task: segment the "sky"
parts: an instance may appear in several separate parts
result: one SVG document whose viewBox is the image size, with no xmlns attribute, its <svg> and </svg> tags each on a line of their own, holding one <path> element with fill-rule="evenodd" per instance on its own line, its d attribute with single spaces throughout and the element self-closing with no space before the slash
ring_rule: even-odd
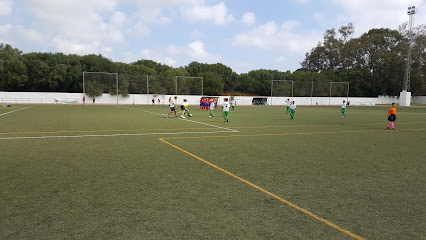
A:
<svg viewBox="0 0 426 240">
<path fill-rule="evenodd" d="M 26 53 L 31 52 L 59 52 L 82 55 L 91 54 L 100 54 L 116 62 L 130 63 L 140 59 L 150 59 L 174 67 L 186 66 L 193 61 L 204 63 L 222 63 L 230 67 L 237 73 L 245 73 L 252 70 L 263 69 L 272 69 L 282 71 L 294 71 L 300 68 L 305 55 L 322 40 L 325 30 L 333 28 L 337 29 L 351 22 L 355 28 L 354 37 L 358 37 L 372 28 L 386 28 L 397 29 L 400 24 L 409 21 L 406 12 L 409 5 L 417 6 L 414 24 L 426 24 L 426 0 L 0 0 L 0 42 L 10 44 Z"/>
</svg>

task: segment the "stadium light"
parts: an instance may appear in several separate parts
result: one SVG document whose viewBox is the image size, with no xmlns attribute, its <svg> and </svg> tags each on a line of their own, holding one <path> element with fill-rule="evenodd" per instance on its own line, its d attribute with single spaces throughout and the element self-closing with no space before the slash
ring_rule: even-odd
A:
<svg viewBox="0 0 426 240">
<path fill-rule="evenodd" d="M 409 6 L 407 12 L 407 13 L 409 17 L 408 28 L 408 32 L 409 42 L 407 58 L 406 63 L 406 68 L 404 80 L 403 89 L 401 90 L 409 92 L 410 90 L 410 78 L 411 66 L 412 62 L 411 59 L 411 55 L 413 44 L 412 30 L 414 22 L 414 16 L 416 13 L 416 7 L 414 6 Z"/>
</svg>

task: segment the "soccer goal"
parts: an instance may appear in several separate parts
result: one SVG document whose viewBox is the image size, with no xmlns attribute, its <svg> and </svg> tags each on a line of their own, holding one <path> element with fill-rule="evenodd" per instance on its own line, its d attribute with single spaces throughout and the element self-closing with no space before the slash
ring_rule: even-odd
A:
<svg viewBox="0 0 426 240">
<path fill-rule="evenodd" d="M 116 95 L 117 99 L 117 105 L 119 101 L 118 97 L 119 93 L 118 78 L 118 73 L 100 72 L 89 72 L 83 71 L 83 94 L 91 97 L 95 97 L 102 96 L 103 93 L 108 93 L 111 95 Z"/>
<path fill-rule="evenodd" d="M 342 103 L 339 101 L 346 99 L 346 102 L 348 102 L 349 92 L 349 82 L 330 82 L 330 90 L 329 105 L 337 105 Z M 333 97 L 334 101 L 332 99 Z"/>
<path fill-rule="evenodd" d="M 176 76 L 175 81 L 175 89 L 176 95 L 197 95 L 201 94 L 202 97 L 204 93 L 203 90 L 203 77 L 196 77 L 180 76 Z"/>
<path fill-rule="evenodd" d="M 291 97 L 291 99 L 293 99 L 294 93 L 294 84 L 293 80 L 272 80 L 271 85 L 271 101 L 270 105 L 273 105 L 273 97 Z"/>
</svg>

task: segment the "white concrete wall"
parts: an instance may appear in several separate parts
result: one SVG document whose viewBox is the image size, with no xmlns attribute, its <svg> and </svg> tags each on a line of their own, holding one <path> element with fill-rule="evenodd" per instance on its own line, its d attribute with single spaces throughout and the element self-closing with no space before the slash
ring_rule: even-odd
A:
<svg viewBox="0 0 426 240">
<path fill-rule="evenodd" d="M 413 98 L 412 96 L 411 103 L 412 104 L 426 104 L 426 96 L 414 96 Z"/>
<path fill-rule="evenodd" d="M 75 100 L 79 103 L 82 103 L 83 93 L 64 93 L 42 92 L 0 92 L 0 103 L 19 103 L 42 104 L 54 104 L 56 99 L 61 99 L 65 101 L 70 101 Z M 158 104 L 157 100 L 159 97 L 161 105 L 167 105 L 169 97 L 174 97 L 174 95 L 131 94 L 127 97 L 118 96 L 118 104 L 152 104 L 152 98 L 155 98 L 155 104 Z M 334 97 L 330 99 L 329 97 L 294 97 L 293 100 L 295 100 L 297 105 L 339 105 L 347 98 L 343 97 Z M 398 97 L 388 96 L 379 96 L 375 98 L 348 97 L 352 105 L 365 105 L 366 103 L 375 104 L 390 104 L 393 102 L 399 102 Z M 269 105 L 286 105 L 285 100 L 290 97 L 275 97 L 241 96 L 235 96 L 238 105 L 252 105 L 253 98 L 266 98 Z M 117 96 L 113 96 L 109 94 L 104 94 L 101 96 L 96 98 L 96 104 L 117 104 Z M 201 96 L 191 95 L 180 95 L 178 98 L 178 103 L 182 103 L 183 99 L 187 99 L 190 105 L 198 105 Z M 426 97 L 413 97 L 412 103 L 419 104 L 426 104 Z M 219 96 L 219 103 L 222 103 L 225 97 L 229 98 L 231 96 Z M 86 103 L 91 103 L 92 99 L 86 96 Z"/>
</svg>

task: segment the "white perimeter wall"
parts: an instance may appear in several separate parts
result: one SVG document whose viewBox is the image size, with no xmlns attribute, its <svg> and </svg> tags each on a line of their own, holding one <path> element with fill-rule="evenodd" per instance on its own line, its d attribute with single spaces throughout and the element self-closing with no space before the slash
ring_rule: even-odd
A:
<svg viewBox="0 0 426 240">
<path fill-rule="evenodd" d="M 75 100 L 79 103 L 82 103 L 83 93 L 64 93 L 42 92 L 0 92 L 0 103 L 20 103 L 43 104 L 55 104 L 55 99 L 60 99 L 64 101 L 71 101 Z M 174 95 L 131 94 L 127 97 L 118 96 L 112 96 L 109 94 L 102 94 L 104 95 L 96 98 L 96 104 L 117 104 L 117 100 L 119 104 L 152 104 L 152 98 L 155 98 L 155 104 L 158 104 L 157 99 L 160 98 L 160 104 L 167 104 L 169 97 L 174 97 Z M 328 97 L 294 97 L 293 100 L 295 100 L 297 105 L 341 105 L 343 100 L 348 100 L 344 97 L 332 97 L 331 99 Z M 398 97 L 390 96 L 379 96 L 375 98 L 349 97 L 350 105 L 381 104 L 390 104 L 393 102 L 399 102 Z M 178 95 L 178 103 L 182 102 L 185 97 L 190 105 L 198 105 L 201 96 L 190 95 L 192 96 Z M 269 105 L 286 105 L 285 100 L 292 97 L 263 97 L 266 98 Z M 253 98 L 262 98 L 262 97 L 244 96 L 235 96 L 238 105 L 252 105 Z M 426 96 L 417 96 L 412 98 L 412 104 L 426 104 Z M 90 104 L 92 103 L 92 99 L 86 96 L 86 103 Z M 219 103 L 222 103 L 225 96 L 219 96 Z"/>
</svg>

